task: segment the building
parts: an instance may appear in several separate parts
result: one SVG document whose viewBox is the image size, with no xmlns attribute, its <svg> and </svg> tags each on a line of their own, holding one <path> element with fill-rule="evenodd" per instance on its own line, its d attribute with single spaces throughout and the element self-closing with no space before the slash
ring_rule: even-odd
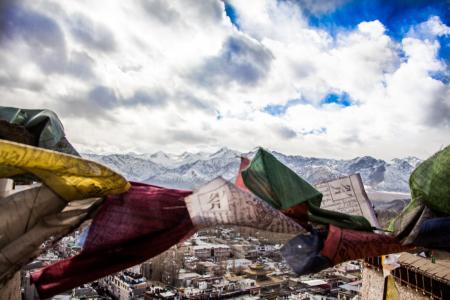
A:
<svg viewBox="0 0 450 300">
<path fill-rule="evenodd" d="M 412 299 L 416 300 L 435 299 L 450 299 L 450 260 L 448 255 L 441 257 L 438 256 L 434 262 L 432 258 L 421 257 L 421 256 L 403 252 L 400 256 L 398 262 L 400 266 L 391 272 L 395 280 L 395 287 L 401 299 Z M 381 258 L 377 257 L 365 260 L 365 266 L 363 270 L 363 281 L 361 291 L 361 299 L 382 299 L 384 290 L 384 279 L 382 271 Z"/>
<path fill-rule="evenodd" d="M 222 272 L 221 271 L 221 266 L 215 263 L 208 261 L 201 261 L 196 264 L 196 271 L 201 274 L 215 274 L 224 273 Z"/>
<path fill-rule="evenodd" d="M 231 244 L 230 246 L 232 250 L 233 255 L 237 258 L 241 258 L 252 259 L 257 258 L 258 254 L 258 249 L 257 251 L 256 245 L 251 244 L 248 242 L 243 242 L 239 243 Z"/>
<path fill-rule="evenodd" d="M 230 257 L 231 251 L 230 247 L 228 245 L 220 244 L 209 244 L 205 243 L 205 244 L 193 246 L 192 249 L 192 255 L 200 259 L 205 259 L 212 258 L 216 261 L 218 261 L 226 259 Z"/>
<path fill-rule="evenodd" d="M 186 272 L 186 270 L 181 269 L 178 275 L 177 282 L 177 286 L 180 287 L 187 287 L 191 285 L 193 280 L 197 278 L 201 277 L 201 275 L 197 273 L 193 272 Z"/>
<path fill-rule="evenodd" d="M 139 274 L 127 271 L 122 272 L 102 278 L 99 282 L 99 285 L 107 289 L 109 292 L 120 300 L 130 300 L 139 299 L 143 297 L 148 285 L 145 278 Z"/>
<path fill-rule="evenodd" d="M 230 259 L 226 261 L 226 265 L 227 271 L 231 271 L 236 272 L 236 270 L 244 269 L 245 268 L 249 267 L 252 263 L 252 261 L 248 259 L 243 258 L 239 258 L 237 259 Z"/>
</svg>

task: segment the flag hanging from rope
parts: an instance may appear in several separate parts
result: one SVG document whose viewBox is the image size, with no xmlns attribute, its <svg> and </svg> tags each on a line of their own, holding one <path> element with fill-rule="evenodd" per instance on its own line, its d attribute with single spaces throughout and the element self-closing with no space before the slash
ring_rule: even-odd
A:
<svg viewBox="0 0 450 300">
<path fill-rule="evenodd" d="M 432 156 L 420 164 L 413 172 L 410 177 L 409 182 L 411 192 L 412 200 L 397 217 L 392 220 L 389 226 L 389 230 L 393 232 L 400 239 L 406 244 L 412 243 L 416 237 L 422 224 L 427 220 L 431 219 L 438 216 L 444 217 L 450 215 L 450 146 L 448 146 Z"/>
<path fill-rule="evenodd" d="M 412 248 L 409 246 L 404 246 L 394 237 L 390 235 L 340 228 L 330 224 L 327 237 L 324 242 L 324 246 L 320 254 L 327 257 L 334 265 L 346 261 L 377 256 L 405 251 Z"/>
<path fill-rule="evenodd" d="M 276 233 L 297 234 L 305 231 L 302 227 L 292 220 L 251 193 L 241 189 L 224 179 L 219 177 L 201 187 L 185 199 L 189 213 L 194 224 L 199 228 L 210 227 L 220 225 L 250 227 L 261 230 Z"/>
<path fill-rule="evenodd" d="M 26 173 L 30 173 L 36 176 L 52 190 L 64 199 L 68 201 L 94 197 L 101 197 L 107 195 L 125 192 L 129 188 L 129 184 L 124 177 L 110 169 L 98 163 L 70 155 L 49 150 L 26 145 L 3 140 L 0 140 L 0 178 L 3 178 Z"/>
<path fill-rule="evenodd" d="M 322 194 L 311 185 L 286 166 L 276 159 L 273 155 L 261 148 L 260 148 L 247 168 L 242 171 L 242 177 L 246 187 L 262 199 L 277 209 L 288 210 L 287 212 L 300 220 L 307 214 L 304 212 L 308 211 L 308 219 L 315 222 L 323 224 L 333 224 L 341 227 L 359 230 L 372 231 L 372 226 L 367 219 L 361 216 L 350 215 L 320 208 L 322 198 Z"/>
<path fill-rule="evenodd" d="M 47 298 L 80 285 L 122 270 L 142 262 L 163 252 L 194 233 L 195 229 L 185 205 L 184 197 L 192 193 L 188 191 L 169 189 L 143 184 L 133 183 L 128 193 L 108 197 L 93 220 L 81 253 L 71 258 L 63 260 L 32 273 L 32 280 L 42 298 Z"/>
</svg>

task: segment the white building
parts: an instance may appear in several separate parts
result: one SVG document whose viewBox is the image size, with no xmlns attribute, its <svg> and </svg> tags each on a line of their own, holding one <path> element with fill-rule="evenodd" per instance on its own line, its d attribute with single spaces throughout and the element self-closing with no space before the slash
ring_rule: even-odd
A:
<svg viewBox="0 0 450 300">
<path fill-rule="evenodd" d="M 145 278 L 142 275 L 127 271 L 108 276 L 100 280 L 99 283 L 106 288 L 116 297 L 120 300 L 128 300 L 141 299 L 144 295 L 145 292 L 148 285 Z"/>
<path fill-rule="evenodd" d="M 213 258 L 216 260 L 222 260 L 227 258 L 230 256 L 231 250 L 229 246 L 228 245 L 218 244 L 209 244 L 205 243 L 205 244 L 194 246 L 192 248 L 192 255 L 201 259 Z"/>
<path fill-rule="evenodd" d="M 238 259 L 231 259 L 227 260 L 227 268 L 228 272 L 230 270 L 242 268 L 246 268 L 252 264 L 252 261 L 248 259 L 240 258 Z"/>
</svg>

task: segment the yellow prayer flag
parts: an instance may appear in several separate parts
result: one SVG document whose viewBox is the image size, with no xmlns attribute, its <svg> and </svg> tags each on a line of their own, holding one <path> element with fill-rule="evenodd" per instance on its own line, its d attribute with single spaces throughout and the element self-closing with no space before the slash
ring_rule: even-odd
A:
<svg viewBox="0 0 450 300">
<path fill-rule="evenodd" d="M 95 162 L 70 155 L 45 149 L 12 142 L 4 140 L 0 140 L 0 178 L 9 177 L 25 173 L 29 173 L 33 174 L 42 180 L 46 185 L 63 198 L 68 201 L 97 197 L 101 197 L 112 194 L 119 194 L 125 192 L 129 189 L 130 185 L 125 178 L 107 167 Z"/>
<path fill-rule="evenodd" d="M 395 283 L 395 279 L 394 279 L 393 275 L 388 275 L 385 279 L 384 291 L 383 295 L 384 293 L 383 299 L 386 300 L 401 300 L 400 295 Z"/>
</svg>

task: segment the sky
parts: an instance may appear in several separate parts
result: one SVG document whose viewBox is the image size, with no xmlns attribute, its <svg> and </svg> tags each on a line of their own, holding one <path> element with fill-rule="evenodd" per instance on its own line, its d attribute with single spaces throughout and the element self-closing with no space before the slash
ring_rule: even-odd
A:
<svg viewBox="0 0 450 300">
<path fill-rule="evenodd" d="M 14 1 L 2 0 L 0 6 L 0 105 L 54 110 L 61 118 L 68 138 L 80 152 L 99 153 L 213 151 L 223 146 L 245 152 L 261 146 L 288 154 L 333 158 L 350 158 L 367 155 L 385 159 L 410 156 L 426 158 L 450 143 L 450 1 L 335 0 L 325 1 L 303 0 L 236 0 L 222 1 L 216 0 L 56 1 L 44 0 Z"/>
</svg>

